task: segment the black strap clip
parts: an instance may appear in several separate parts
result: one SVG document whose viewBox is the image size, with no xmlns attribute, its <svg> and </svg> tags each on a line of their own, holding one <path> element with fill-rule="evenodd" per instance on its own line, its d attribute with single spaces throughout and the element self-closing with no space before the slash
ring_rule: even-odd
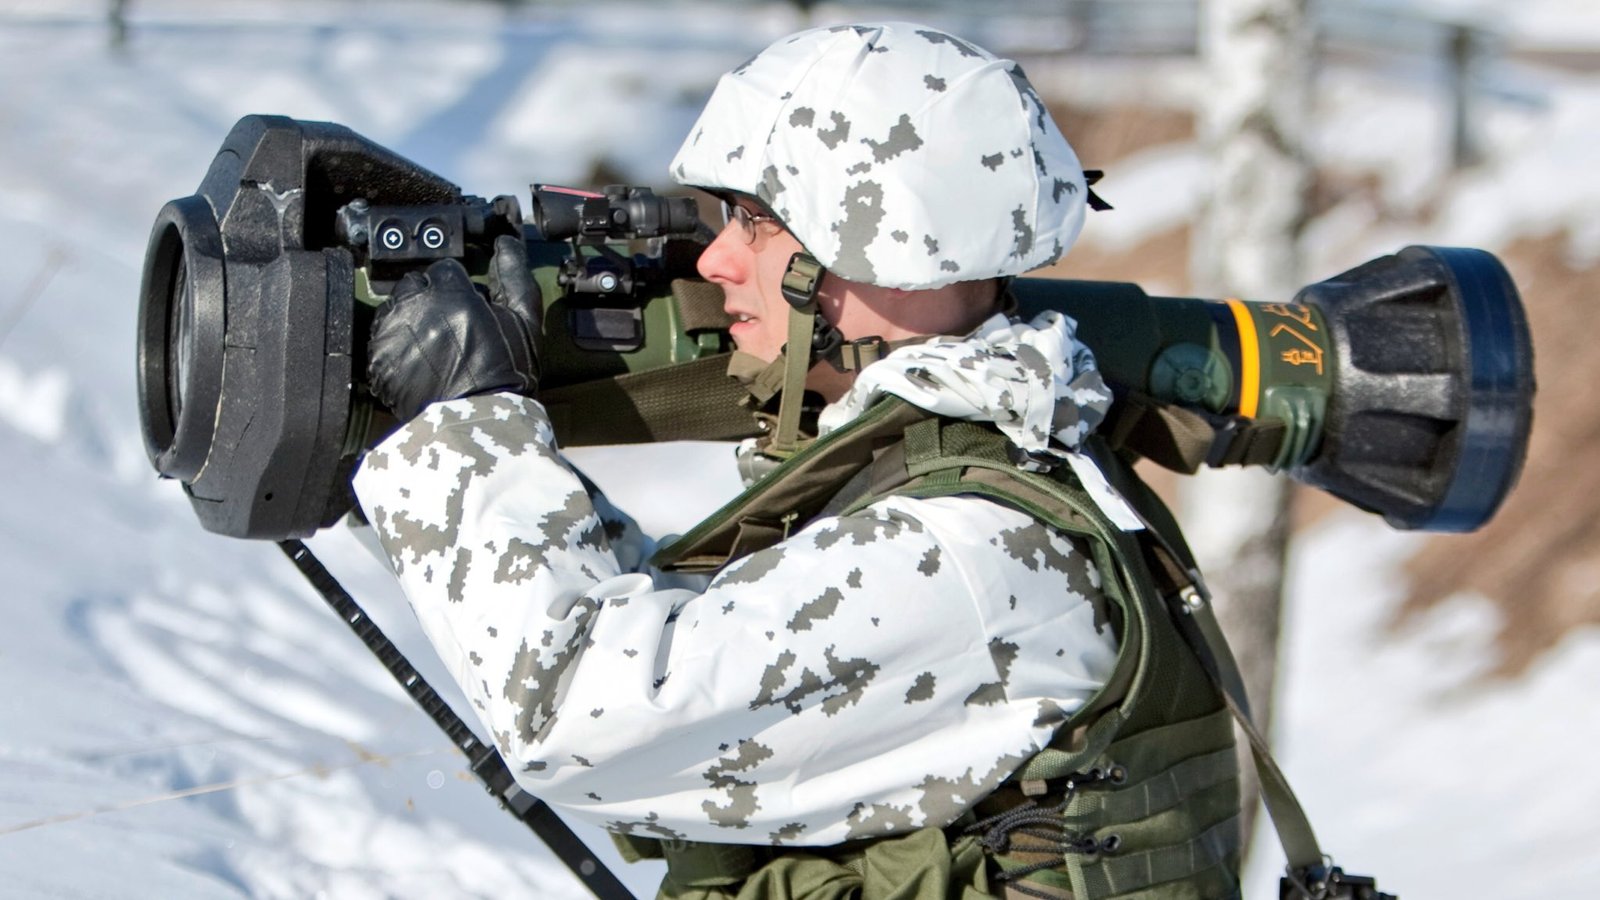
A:
<svg viewBox="0 0 1600 900">
<path fill-rule="evenodd" d="M 1346 874 L 1341 868 L 1328 864 L 1318 864 L 1291 870 L 1280 880 L 1279 900 L 1398 900 L 1398 896 L 1378 891 L 1374 877 Z"/>
<path fill-rule="evenodd" d="M 1205 460 L 1207 466 L 1215 468 L 1222 467 L 1237 461 L 1239 440 L 1251 423 L 1249 419 L 1239 416 L 1228 416 L 1215 423 L 1214 437 Z"/>
<path fill-rule="evenodd" d="M 1205 461 L 1212 468 L 1236 465 L 1273 465 L 1283 445 L 1286 432 L 1285 424 L 1276 419 L 1252 419 L 1236 415 L 1223 417 L 1210 417 L 1214 425 L 1214 436 Z"/>
</svg>

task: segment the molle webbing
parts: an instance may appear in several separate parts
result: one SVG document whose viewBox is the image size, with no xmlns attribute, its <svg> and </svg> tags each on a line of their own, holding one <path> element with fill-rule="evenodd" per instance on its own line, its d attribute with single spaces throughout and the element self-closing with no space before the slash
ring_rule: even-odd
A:
<svg viewBox="0 0 1600 900">
<path fill-rule="evenodd" d="M 1002 803 L 997 812 L 1003 822 L 1022 822 L 1015 834 L 991 826 L 981 837 L 1017 895 L 1078 898 L 1228 896 L 1235 894 L 1239 847 L 1237 764 L 1229 708 L 1172 621 L 1137 538 L 1113 526 L 1063 465 L 1050 475 L 1020 471 L 1009 457 L 1006 439 L 987 426 L 940 419 L 897 399 L 888 399 L 801 452 L 657 556 L 656 565 L 708 571 L 769 545 L 819 515 L 849 514 L 885 496 L 977 495 L 1016 507 L 1074 538 L 1099 569 L 1112 624 L 1122 639 L 1113 673 L 1100 693 L 1059 728 L 1053 744 L 1033 757 L 993 797 L 1022 804 L 1016 817 Z M 954 841 L 963 828 L 984 825 L 971 819 L 947 828 Z M 1040 834 L 1055 836 L 1050 840 L 1040 869 Z M 975 812 L 984 816 L 997 808 L 987 800 Z M 1123 775 L 1114 785 L 1102 774 L 1115 769 Z M 1163 510 L 1147 510 L 1150 518 L 1165 521 Z M 1121 479 L 1114 456 L 1106 464 Z M 1129 495 L 1136 504 L 1154 496 Z"/>
<path fill-rule="evenodd" d="M 1260 782 L 1261 797 L 1284 850 L 1290 870 L 1303 872 L 1321 866 L 1326 860 L 1304 810 L 1273 757 L 1265 737 L 1253 726 L 1243 680 L 1198 575 L 1198 568 L 1172 514 L 1151 489 L 1124 464 L 1104 467 L 1115 488 L 1139 510 L 1153 539 L 1143 542 L 1151 565 L 1167 592 L 1170 618 L 1207 675 L 1224 698 L 1240 730 L 1247 736 Z"/>
<path fill-rule="evenodd" d="M 1124 572 L 1144 584 L 1133 593 L 1149 604 L 1149 665 L 1140 667 L 1141 684 L 1132 684 L 1116 712 L 1123 720 L 1113 729 L 1120 738 L 1180 720 L 1184 710 L 1210 706 L 1212 718 L 1235 720 L 1248 738 L 1262 785 L 1262 796 L 1293 871 L 1321 865 L 1324 858 L 1305 813 L 1273 759 L 1266 742 L 1251 722 L 1242 682 L 1181 535 L 1165 505 L 1116 458 L 1099 453 L 1103 469 L 1148 525 L 1139 543 L 1114 528 L 1098 528 L 1100 541 L 1117 545 L 1117 562 L 1140 561 Z M 1010 471 L 1012 503 L 1061 528 L 1076 533 L 1077 515 L 1109 526 L 1066 485 L 1037 475 Z M 1216 790 L 1205 789 L 1211 799 L 1199 802 L 1200 820 L 1215 820 L 1201 835 L 1180 845 L 1145 852 L 1145 877 L 1161 880 L 1190 876 L 1173 874 L 1204 861 L 1213 848 L 1238 846 L 1237 823 L 1231 844 L 1220 843 L 1228 826 L 1219 817 L 1224 810 Z M 1014 775 L 1015 779 L 1043 779 L 1078 770 L 1094 756 L 1105 717 L 1088 727 L 1086 741 L 1044 749 Z M 1121 872 L 1104 886 L 1116 894 L 1137 880 L 1125 853 L 1114 866 L 1108 858 L 1078 867 L 1069 856 L 1069 870 Z M 966 461 L 954 456 L 949 435 L 973 426 L 956 423 L 942 427 L 940 455 L 953 461 Z M 1003 500 L 1005 491 L 995 492 L 992 478 L 980 478 L 977 492 Z M 913 483 L 896 493 L 929 495 L 929 489 Z M 1116 742 L 1106 748 L 1105 760 L 1121 758 Z M 933 493 L 958 492 L 952 484 L 940 484 Z M 1096 552 L 1102 573 L 1111 572 Z M 1119 680 L 1114 673 L 1105 695 Z M 1141 694 L 1150 696 L 1150 702 L 1137 702 Z M 1237 816 L 1236 784 L 1232 811 Z M 1218 698 L 1226 711 L 1214 708 Z M 1067 725 L 1082 721 L 1082 713 Z"/>
<path fill-rule="evenodd" d="M 1009 780 L 1014 784 L 1057 784 L 1084 779 L 1083 774 L 1116 770 L 1125 773 L 1121 784 L 1096 783 L 1066 795 L 1058 822 L 1058 845 L 1091 849 L 1063 852 L 1059 866 L 1038 871 L 997 854 L 1000 865 L 1019 873 L 1022 883 L 1078 898 L 1123 896 L 1228 896 L 1238 891 L 1235 882 L 1240 844 L 1238 774 L 1230 713 L 1221 695 L 1175 627 L 1138 538 L 1113 526 L 1063 465 L 1047 475 L 1019 470 L 1008 458 L 1005 440 L 990 429 L 974 424 L 933 420 L 908 429 L 906 447 L 908 482 L 893 493 L 910 496 L 977 494 L 1014 506 L 1080 540 L 1101 571 L 1103 592 L 1119 607 L 1122 644 L 1114 671 L 1102 692 L 1058 729 L 1056 741 L 1033 757 Z M 1122 464 L 1103 452 L 1102 468 L 1115 470 Z M 1154 497 L 1135 495 L 1134 502 L 1144 505 Z"/>
</svg>

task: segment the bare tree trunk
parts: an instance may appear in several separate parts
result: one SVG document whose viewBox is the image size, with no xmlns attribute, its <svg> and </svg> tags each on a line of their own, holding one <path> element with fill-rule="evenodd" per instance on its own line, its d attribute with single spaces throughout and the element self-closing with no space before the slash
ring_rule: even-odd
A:
<svg viewBox="0 0 1600 900">
<path fill-rule="evenodd" d="M 127 12 L 128 0 L 109 0 L 107 14 L 107 20 L 110 46 L 113 51 L 120 53 L 126 51 L 128 31 L 127 20 Z"/>
<path fill-rule="evenodd" d="M 1208 155 L 1211 193 L 1196 228 L 1190 272 L 1201 294 L 1271 300 L 1289 298 L 1301 283 L 1298 237 L 1304 226 L 1311 173 L 1304 147 L 1304 118 L 1309 101 L 1312 42 L 1304 0 L 1205 0 L 1199 44 L 1208 79 L 1208 94 L 1198 110 L 1200 133 Z M 1238 659 L 1257 725 L 1265 732 L 1270 727 L 1291 489 L 1287 479 L 1258 470 L 1208 471 L 1184 483 L 1180 502 L 1185 529 L 1216 598 L 1216 611 Z M 1258 806 L 1259 782 L 1248 766 L 1243 790 L 1246 848 Z"/>
</svg>

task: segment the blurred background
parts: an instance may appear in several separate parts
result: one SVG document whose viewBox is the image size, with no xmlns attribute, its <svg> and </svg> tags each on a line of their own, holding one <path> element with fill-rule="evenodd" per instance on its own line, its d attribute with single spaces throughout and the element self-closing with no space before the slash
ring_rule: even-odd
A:
<svg viewBox="0 0 1600 900">
<path fill-rule="evenodd" d="M 777 37 L 813 24 L 895 18 L 938 25 L 1021 62 L 1110 203 L 1051 275 L 1136 281 L 1152 293 L 1285 299 L 1298 287 L 1413 243 L 1477 246 L 1498 254 L 1516 277 L 1532 323 L 1540 388 L 1533 441 L 1521 482 L 1495 521 L 1471 536 L 1395 533 L 1376 518 L 1264 474 L 1158 479 L 1225 590 L 1259 593 L 1241 636 L 1276 691 L 1273 740 L 1328 852 L 1403 897 L 1587 896 L 1600 873 L 1600 771 L 1590 763 L 1600 712 L 1588 691 L 1600 678 L 1600 464 L 1581 447 L 1600 429 L 1600 360 L 1583 337 L 1600 276 L 1600 10 L 1591 0 L 1041 0 L 849 3 L 671 0 L 652 2 L 197 0 L 0 0 L 0 586 L 0 897 L 583 897 L 529 833 L 483 796 L 451 749 L 272 548 L 204 533 L 176 486 L 156 480 L 145 456 L 134 399 L 134 318 L 149 223 L 165 200 L 193 192 L 227 130 L 242 114 L 271 113 L 342 123 L 481 195 L 526 194 L 529 182 L 669 184 L 665 168 L 719 75 Z M 312 542 L 436 685 L 441 677 L 385 571 L 337 529 Z M 1270 833 L 1257 834 L 1246 897 L 1273 897 L 1281 853 Z M 623 876 L 647 897 L 658 872 L 636 866 Z M 1292 535 L 1282 571 L 1273 531 Z"/>
</svg>

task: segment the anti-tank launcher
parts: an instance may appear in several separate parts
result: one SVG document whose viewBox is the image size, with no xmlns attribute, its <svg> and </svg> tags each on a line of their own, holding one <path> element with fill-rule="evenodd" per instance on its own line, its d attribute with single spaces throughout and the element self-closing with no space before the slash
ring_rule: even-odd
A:
<svg viewBox="0 0 1600 900">
<path fill-rule="evenodd" d="M 465 197 L 455 185 L 339 125 L 250 115 L 229 133 L 196 194 L 172 201 L 158 214 L 146 260 L 139 319 L 139 394 L 147 449 L 157 471 L 182 483 L 206 529 L 238 537 L 277 539 L 310 534 L 350 509 L 349 474 L 360 454 L 394 424 L 364 385 L 366 335 L 372 311 L 404 271 L 450 256 L 483 277 L 497 236 L 521 237 L 545 305 L 541 394 L 566 445 L 755 435 L 738 386 L 723 376 L 729 343 L 718 289 L 695 278 L 693 263 L 708 234 L 690 199 L 658 197 L 645 188 L 612 187 L 597 193 L 535 185 L 527 218 L 513 197 Z M 1025 313 L 1053 307 L 1074 317 L 1119 398 L 1103 431 L 1121 446 L 1179 470 L 1230 464 L 1266 465 L 1381 515 L 1399 527 L 1454 531 L 1475 529 L 1493 515 L 1520 473 L 1531 423 L 1533 380 L 1529 329 L 1515 288 L 1499 260 L 1477 249 L 1410 247 L 1304 289 L 1289 302 L 1257 303 L 1150 297 L 1133 284 L 1019 279 L 1012 285 Z"/>
</svg>

